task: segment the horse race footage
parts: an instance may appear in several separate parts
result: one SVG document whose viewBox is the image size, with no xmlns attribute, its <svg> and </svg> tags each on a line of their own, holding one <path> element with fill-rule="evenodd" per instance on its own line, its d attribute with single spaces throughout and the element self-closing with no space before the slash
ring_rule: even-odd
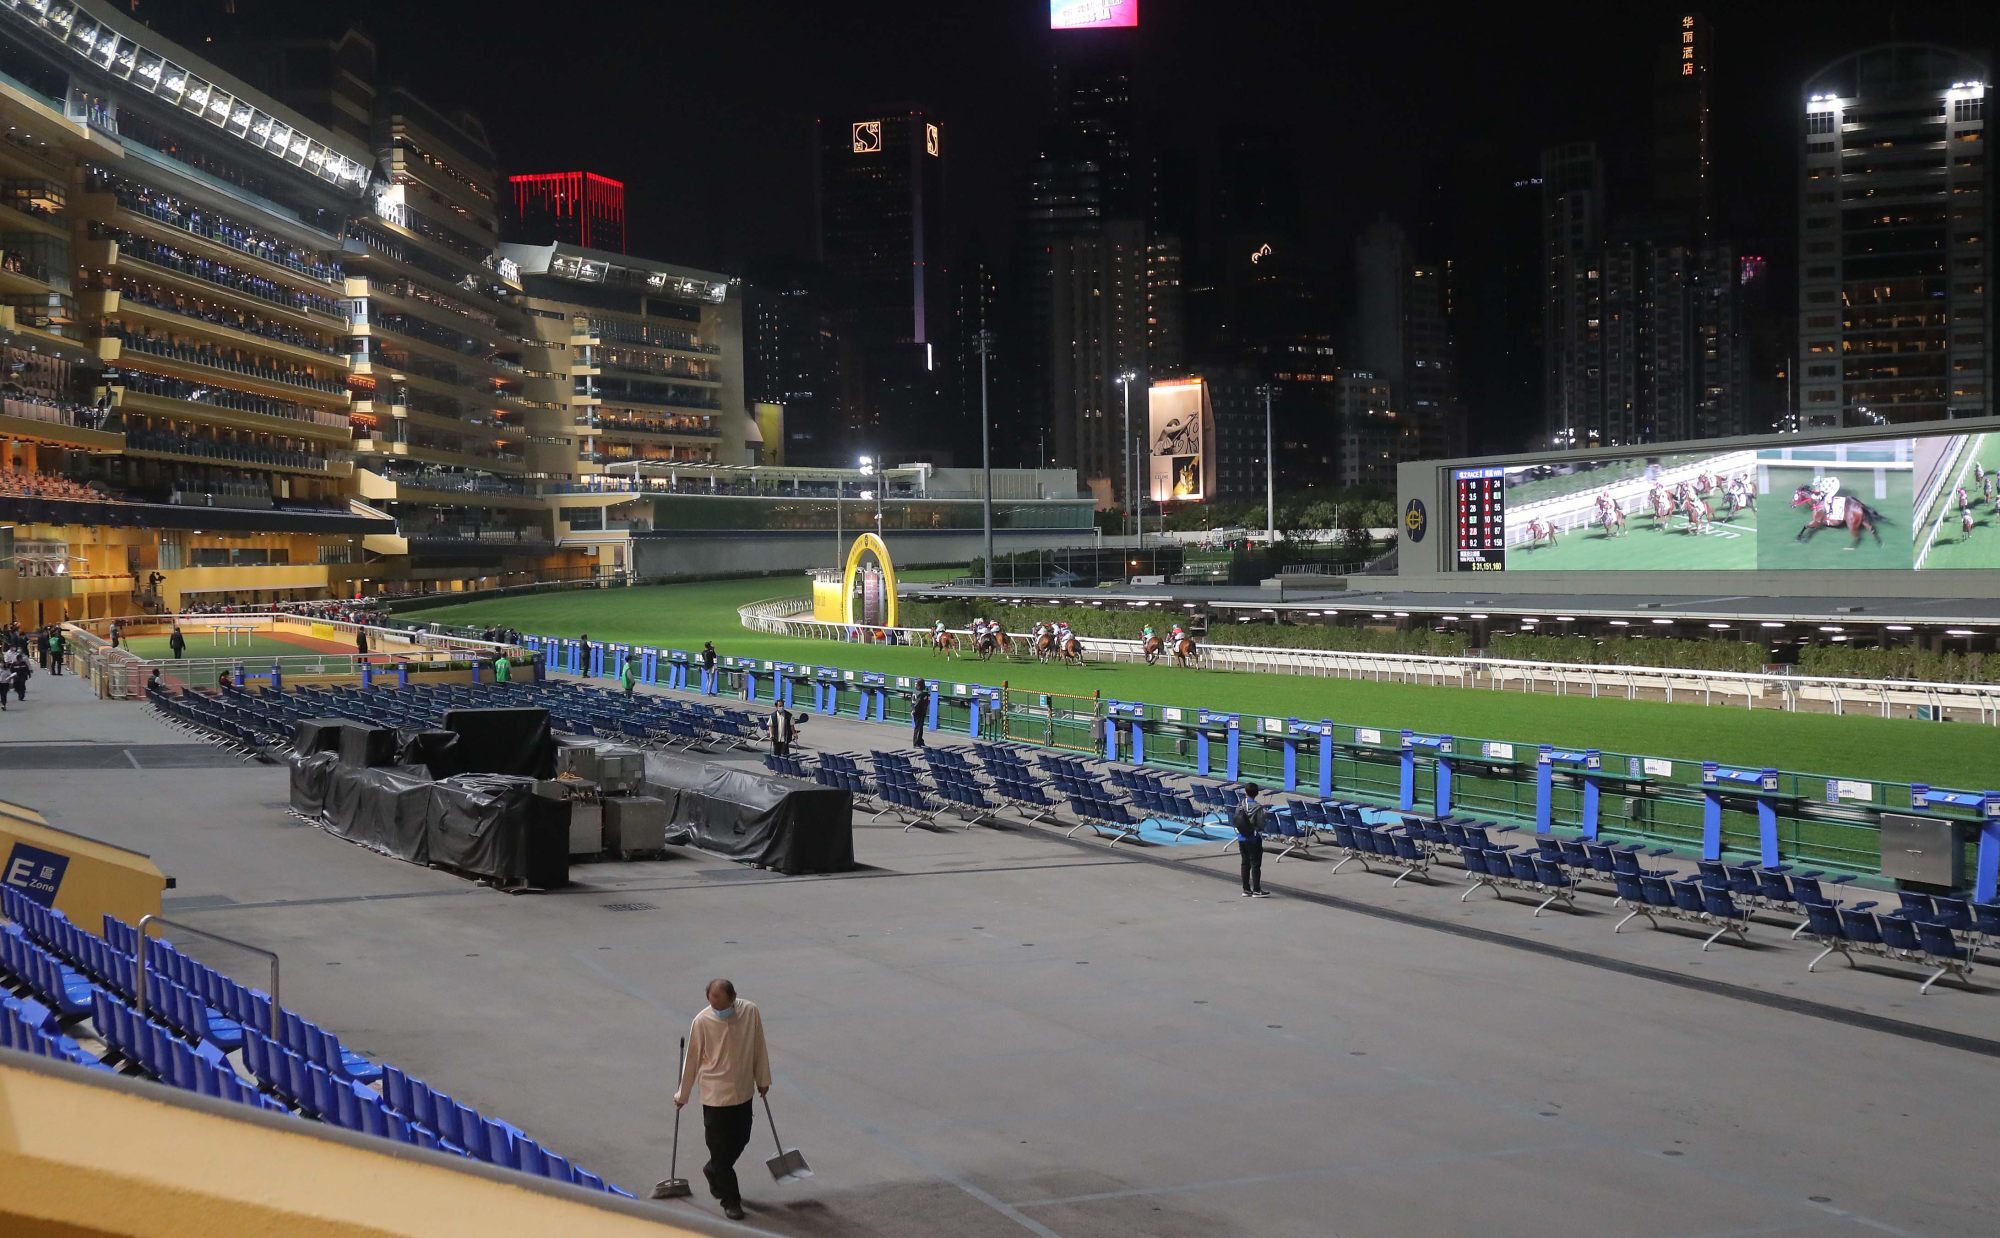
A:
<svg viewBox="0 0 2000 1238">
<path fill-rule="evenodd" d="M 1563 571 L 1748 569 L 1757 566 L 1760 496 L 1754 452 L 1740 451 L 1696 453 L 1506 470 L 1505 526 L 1509 570 Z"/>
</svg>

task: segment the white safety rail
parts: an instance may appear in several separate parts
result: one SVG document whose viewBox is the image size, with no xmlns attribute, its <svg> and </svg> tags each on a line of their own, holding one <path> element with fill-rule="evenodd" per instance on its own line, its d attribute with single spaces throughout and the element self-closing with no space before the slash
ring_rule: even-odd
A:
<svg viewBox="0 0 2000 1238">
<path fill-rule="evenodd" d="M 2000 684 L 1941 683 L 1616 665 L 1590 665 L 1489 658 L 1352 652 L 1214 644 L 1201 645 L 1201 664 L 1208 668 L 1614 699 L 1647 700 L 1844 715 L 1906 716 L 1923 707 L 1938 718 L 2000 726 Z M 763 600 L 738 609 L 743 627 L 766 634 L 849 641 L 856 631 L 847 625 L 812 619 L 810 599 Z M 1082 637 L 1087 661 L 1134 662 L 1141 660 L 1141 642 L 1132 638 Z M 896 628 L 901 641 L 923 648 L 930 642 L 929 629 Z"/>
<path fill-rule="evenodd" d="M 358 631 L 368 632 L 371 662 L 379 672 L 399 661 L 440 661 L 494 656 L 503 650 L 517 656 L 523 651 L 518 647 L 424 631 L 369 625 L 281 612 L 261 612 L 220 615 L 137 615 L 121 617 L 128 626 L 145 627 L 149 636 L 177 621 L 187 639 L 190 657 L 145 659 L 108 643 L 110 617 L 65 623 L 77 671 L 99 686 L 102 695 L 115 699 L 139 698 L 153 667 L 191 686 L 212 686 L 224 670 L 264 674 L 276 667 L 283 676 L 359 674 L 359 653 L 303 650 L 296 654 L 250 655 L 239 646 L 234 654 L 226 634 L 213 644 L 215 631 L 255 634 L 274 630 L 279 621 L 328 627 L 338 633 L 334 639 L 351 646 Z"/>
</svg>

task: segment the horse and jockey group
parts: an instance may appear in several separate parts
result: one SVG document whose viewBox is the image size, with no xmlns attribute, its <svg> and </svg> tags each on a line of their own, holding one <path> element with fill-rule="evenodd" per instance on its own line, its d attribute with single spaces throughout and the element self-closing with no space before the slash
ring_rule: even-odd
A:
<svg viewBox="0 0 2000 1238">
<path fill-rule="evenodd" d="M 1040 662 L 1056 661 L 1081 666 L 1084 660 L 1084 646 L 1065 621 L 1036 621 L 1025 647 Z M 1201 656 L 1198 642 L 1176 621 L 1164 641 L 1149 622 L 1141 633 L 1141 651 L 1148 665 L 1156 664 L 1162 652 L 1171 656 L 1176 667 L 1198 666 Z M 975 617 L 967 626 L 973 650 L 982 660 L 1010 652 L 1010 638 L 998 623 Z M 948 629 L 941 618 L 933 622 L 931 637 L 934 652 L 941 656 L 963 656 L 959 634 Z"/>
<path fill-rule="evenodd" d="M 1883 542 L 1877 525 L 1886 522 L 1884 516 L 1857 497 L 1840 495 L 1840 479 L 1832 474 L 1814 478 L 1809 484 L 1796 489 L 1791 503 L 1792 507 L 1808 507 L 1810 514 L 1807 524 L 1802 527 L 1795 540 L 1805 542 L 1819 528 L 1845 528 L 1850 534 L 1849 550 L 1859 546 L 1863 532 L 1872 534 L 1877 545 Z"/>
</svg>

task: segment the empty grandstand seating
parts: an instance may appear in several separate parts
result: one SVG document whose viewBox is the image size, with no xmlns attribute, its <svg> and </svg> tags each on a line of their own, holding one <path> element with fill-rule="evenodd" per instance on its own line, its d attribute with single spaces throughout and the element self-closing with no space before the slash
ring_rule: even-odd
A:
<svg viewBox="0 0 2000 1238">
<path fill-rule="evenodd" d="M 629 1193 L 537 1144 L 517 1127 L 483 1115 L 389 1065 L 374 1063 L 343 1046 L 335 1035 L 156 937 L 147 942 L 144 980 L 138 971 L 136 928 L 106 915 L 101 936 L 11 889 L 0 889 L 0 979 L 11 992 L 0 993 L 0 1046 L 154 1081 L 206 1096 L 334 1125 L 354 1132 L 462 1155 L 499 1167 L 630 1197 Z M 136 1000 L 143 982 L 147 1001 Z"/>
</svg>

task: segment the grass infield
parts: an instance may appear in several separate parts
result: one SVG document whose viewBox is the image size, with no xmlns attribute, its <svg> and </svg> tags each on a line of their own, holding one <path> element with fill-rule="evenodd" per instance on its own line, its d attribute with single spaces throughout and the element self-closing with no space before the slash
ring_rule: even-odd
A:
<svg viewBox="0 0 2000 1238">
<path fill-rule="evenodd" d="M 1703 759 L 1860 779 L 1928 782 L 1938 786 L 1978 789 L 2000 781 L 2000 728 L 1702 706 L 1352 681 L 1277 674 L 1098 664 L 1079 669 L 1015 662 L 941 661 L 926 649 L 858 645 L 751 633 L 741 627 L 735 609 L 746 602 L 801 592 L 797 578 L 761 578 L 497 599 L 415 612 L 409 617 L 452 624 L 507 625 L 526 632 L 695 650 L 711 639 L 723 655 L 768 658 L 1049 691 L 1181 706 L 1309 718 L 1529 744 L 1540 742 L 1686 760 Z"/>
</svg>

